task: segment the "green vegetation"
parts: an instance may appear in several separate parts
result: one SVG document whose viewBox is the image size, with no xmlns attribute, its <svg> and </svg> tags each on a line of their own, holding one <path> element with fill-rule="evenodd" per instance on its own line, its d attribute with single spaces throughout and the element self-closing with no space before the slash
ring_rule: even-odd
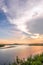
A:
<svg viewBox="0 0 43 65">
<path fill-rule="evenodd" d="M 16 58 L 16 62 L 15 62 L 11 64 L 9 62 L 9 65 L 43 65 L 43 54 L 39 55 L 35 55 L 33 58 L 32 56 L 26 59 L 27 60 L 24 59 L 22 60 L 18 58 L 18 55 Z M 5 65 L 6 65 L 6 64 L 5 63 Z"/>
<path fill-rule="evenodd" d="M 4 44 L 0 44 L 0 47 L 4 47 L 5 45 Z"/>
</svg>

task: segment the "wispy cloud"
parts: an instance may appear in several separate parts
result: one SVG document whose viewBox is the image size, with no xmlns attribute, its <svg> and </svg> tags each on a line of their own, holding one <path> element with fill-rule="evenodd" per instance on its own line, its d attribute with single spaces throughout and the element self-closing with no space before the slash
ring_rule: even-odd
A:
<svg viewBox="0 0 43 65">
<path fill-rule="evenodd" d="M 43 30 L 42 30 L 42 27 L 43 27 L 43 16 L 42 15 L 43 14 L 43 0 L 38 0 L 36 1 L 36 0 L 2 0 L 0 1 L 0 11 L 3 11 L 4 12 L 4 14 L 3 13 L 1 14 L 2 16 L 5 17 L 4 21 L 0 21 L 0 28 L 4 29 L 6 31 L 7 28 L 7 31 L 9 31 L 8 33 L 10 33 L 13 36 L 14 35 L 14 37 L 18 38 L 18 37 L 22 39 L 24 39 L 24 38 L 39 38 L 40 35 L 43 35 Z M 34 34 L 36 34 L 35 36 Z M 37 35 L 38 33 L 39 35 Z M 3 15 L 2 14 L 3 14 Z M 1 18 L 0 19 L 1 19 Z M 2 22 L 2 23 L 1 22 Z M 16 32 L 16 33 L 15 33 Z M 42 36 L 41 37 L 42 37 Z"/>
</svg>

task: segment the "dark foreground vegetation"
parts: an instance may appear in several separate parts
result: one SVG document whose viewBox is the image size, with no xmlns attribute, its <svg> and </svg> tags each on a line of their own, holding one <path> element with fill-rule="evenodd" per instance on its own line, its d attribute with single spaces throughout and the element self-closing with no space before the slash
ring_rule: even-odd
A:
<svg viewBox="0 0 43 65">
<path fill-rule="evenodd" d="M 9 65 L 43 65 L 43 54 L 39 54 L 41 55 L 35 55 L 33 58 L 32 56 L 26 59 L 24 59 L 22 60 L 17 57 L 16 58 L 16 62 L 15 62 L 11 64 L 9 62 Z M 4 65 L 6 65 L 5 63 Z"/>
</svg>

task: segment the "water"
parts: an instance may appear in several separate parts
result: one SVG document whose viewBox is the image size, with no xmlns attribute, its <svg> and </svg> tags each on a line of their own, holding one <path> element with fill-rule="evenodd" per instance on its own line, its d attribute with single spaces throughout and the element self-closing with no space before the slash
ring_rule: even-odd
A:
<svg viewBox="0 0 43 65">
<path fill-rule="evenodd" d="M 22 45 L 17 45 L 15 46 L 11 46 L 13 47 L 7 46 L 9 47 L 6 46 L 2 48 L 0 48 L 0 65 L 3 65 L 3 63 L 7 63 L 6 64 L 10 62 L 13 63 L 11 62 L 15 61 L 17 55 L 20 59 L 26 58 L 32 55 L 43 53 L 43 46 L 34 46 Z"/>
</svg>

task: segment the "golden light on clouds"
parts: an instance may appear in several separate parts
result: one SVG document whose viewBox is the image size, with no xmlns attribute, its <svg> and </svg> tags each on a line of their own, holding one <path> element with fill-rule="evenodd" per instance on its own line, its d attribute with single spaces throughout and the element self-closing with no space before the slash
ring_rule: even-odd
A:
<svg viewBox="0 0 43 65">
<path fill-rule="evenodd" d="M 30 38 L 28 39 L 21 39 L 23 40 L 19 39 L 8 39 L 10 40 L 4 39 L 0 39 L 0 44 L 11 44 L 15 43 L 20 44 L 30 44 L 35 43 L 33 44 L 38 43 L 43 43 L 43 38 L 39 38 L 35 39 Z"/>
</svg>

